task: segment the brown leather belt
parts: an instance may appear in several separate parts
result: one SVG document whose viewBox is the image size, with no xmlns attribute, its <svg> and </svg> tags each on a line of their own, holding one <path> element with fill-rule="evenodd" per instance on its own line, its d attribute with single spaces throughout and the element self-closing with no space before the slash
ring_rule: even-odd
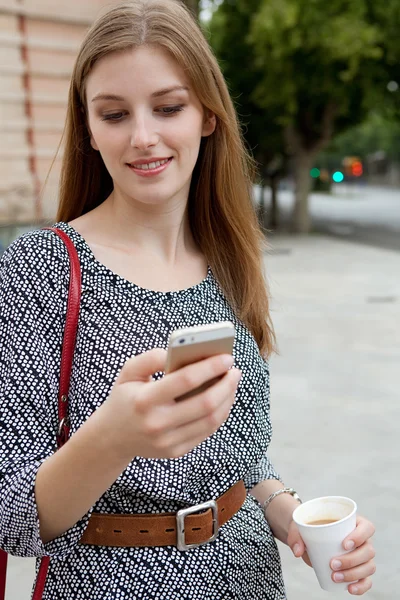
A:
<svg viewBox="0 0 400 600">
<path fill-rule="evenodd" d="M 188 550 L 212 541 L 217 537 L 219 528 L 227 522 L 242 506 L 246 497 L 246 491 L 243 481 L 239 481 L 215 501 L 213 500 L 181 510 L 176 513 L 138 514 L 107 514 L 93 513 L 90 518 L 88 526 L 80 540 L 81 544 L 121 547 L 138 547 L 175 545 L 181 550 Z"/>
</svg>

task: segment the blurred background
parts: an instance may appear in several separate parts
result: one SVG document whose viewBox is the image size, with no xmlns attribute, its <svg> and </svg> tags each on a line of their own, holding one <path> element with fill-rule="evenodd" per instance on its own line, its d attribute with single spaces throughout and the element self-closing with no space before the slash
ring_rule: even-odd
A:
<svg viewBox="0 0 400 600">
<path fill-rule="evenodd" d="M 246 142 L 257 163 L 259 174 L 254 186 L 254 202 L 271 248 L 264 257 L 272 295 L 272 311 L 280 353 L 271 359 L 272 419 L 275 431 L 270 455 L 287 484 L 296 487 L 303 499 L 330 494 L 349 495 L 357 501 L 360 511 L 376 523 L 377 572 L 370 600 L 391 600 L 399 597 L 400 569 L 397 557 L 400 522 L 398 515 L 400 444 L 399 428 L 400 298 L 400 0 L 188 0 L 217 56 L 235 102 Z M 115 3 L 102 0 L 0 0 L 0 252 L 22 232 L 55 220 L 58 179 L 62 149 L 55 155 L 62 135 L 70 74 L 83 34 L 99 11 Z M 281 546 L 289 599 L 316 600 L 327 596 L 319 588 L 313 573 Z M 27 597 L 32 578 L 33 561 L 13 560 L 6 599 Z M 331 596 L 332 600 L 343 598 L 343 592 Z"/>
<path fill-rule="evenodd" d="M 297 0 L 187 0 L 187 4 L 199 18 L 220 62 L 235 101 L 247 143 L 259 166 L 259 175 L 254 196 L 263 226 L 270 230 L 283 230 L 305 234 L 314 231 L 359 238 L 388 247 L 398 247 L 400 224 L 399 202 L 400 192 L 400 3 L 396 0 L 313 1 Z M 63 148 L 55 156 L 62 134 L 71 69 L 84 33 L 100 10 L 115 3 L 102 0 L 0 0 L 0 243 L 3 248 L 24 228 L 53 220 L 56 210 L 58 177 Z"/>
</svg>

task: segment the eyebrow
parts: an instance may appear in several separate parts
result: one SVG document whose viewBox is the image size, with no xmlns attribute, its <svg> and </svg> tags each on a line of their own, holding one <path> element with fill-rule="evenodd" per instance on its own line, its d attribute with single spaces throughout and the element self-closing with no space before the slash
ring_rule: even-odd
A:
<svg viewBox="0 0 400 600">
<path fill-rule="evenodd" d="M 160 97 L 176 91 L 189 91 L 189 87 L 185 86 L 174 86 L 172 87 L 163 89 L 153 93 L 151 97 Z"/>
<path fill-rule="evenodd" d="M 185 86 L 173 86 L 173 87 L 162 89 L 151 94 L 151 96 L 156 98 L 161 97 L 170 93 L 177 91 L 189 91 L 189 87 Z M 95 102 L 100 100 L 117 101 L 124 101 L 125 99 L 121 96 L 116 95 L 112 94 L 97 94 L 92 100 L 91 102 Z"/>
</svg>

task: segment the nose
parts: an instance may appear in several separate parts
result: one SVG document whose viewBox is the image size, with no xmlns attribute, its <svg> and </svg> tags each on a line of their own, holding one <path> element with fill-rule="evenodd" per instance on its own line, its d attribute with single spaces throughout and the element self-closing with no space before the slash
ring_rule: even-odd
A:
<svg viewBox="0 0 400 600">
<path fill-rule="evenodd" d="M 141 117 L 143 118 L 136 118 L 133 124 L 131 136 L 131 145 L 136 148 L 143 150 L 156 145 L 159 139 L 159 137 L 155 129 L 155 125 L 150 118 Z"/>
</svg>

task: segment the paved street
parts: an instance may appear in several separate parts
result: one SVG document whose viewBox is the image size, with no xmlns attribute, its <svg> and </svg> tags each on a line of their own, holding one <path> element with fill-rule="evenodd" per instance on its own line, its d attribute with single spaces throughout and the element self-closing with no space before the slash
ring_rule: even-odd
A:
<svg viewBox="0 0 400 600">
<path fill-rule="evenodd" d="M 281 354 L 271 360 L 272 412 L 274 436 L 271 448 L 271 458 L 287 484 L 296 488 L 303 499 L 329 494 L 345 495 L 355 498 L 361 512 L 375 522 L 377 529 L 375 539 L 378 569 L 373 590 L 368 595 L 369 600 L 396 600 L 399 596 L 400 570 L 397 543 L 400 536 L 398 501 L 400 494 L 399 466 L 400 458 L 399 424 L 400 410 L 398 378 L 400 359 L 400 253 L 351 243 L 314 234 L 308 238 L 277 236 L 271 237 L 272 251 L 265 258 L 273 295 L 273 314 Z M 288 600 L 339 600 L 351 596 L 341 593 L 329 593 L 321 591 L 312 570 L 294 557 L 286 547 L 281 546 Z M 32 562 L 14 559 L 7 600 L 27 599 L 31 580 Z"/>
<path fill-rule="evenodd" d="M 333 186 L 332 194 L 313 193 L 310 198 L 310 211 L 314 230 L 333 236 L 352 241 L 389 249 L 400 250 L 400 189 L 393 189 L 355 184 L 343 184 Z M 282 221 L 287 223 L 293 203 L 293 194 L 291 190 L 280 190 L 279 195 L 279 206 Z M 267 211 L 270 194 L 268 188 L 265 193 Z M 255 197 L 259 197 L 258 190 Z"/>
</svg>

